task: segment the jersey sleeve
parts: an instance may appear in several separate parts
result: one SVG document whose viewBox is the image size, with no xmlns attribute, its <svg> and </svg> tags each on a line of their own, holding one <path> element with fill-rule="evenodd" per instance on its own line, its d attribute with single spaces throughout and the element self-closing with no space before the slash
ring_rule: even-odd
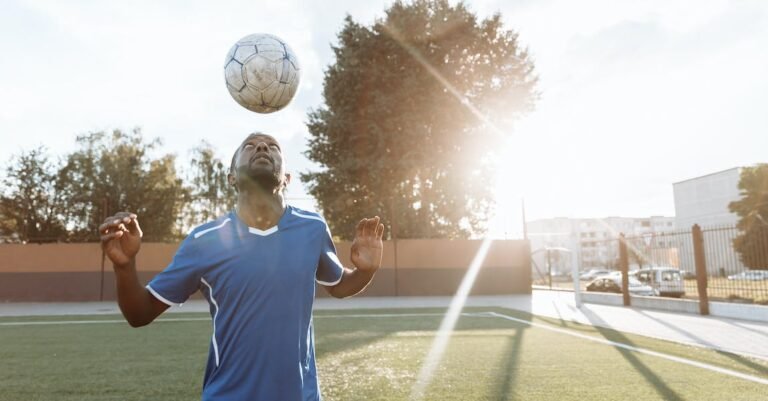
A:
<svg viewBox="0 0 768 401">
<path fill-rule="evenodd" d="M 181 305 L 199 288 L 202 275 L 202 267 L 200 263 L 201 258 L 195 256 L 195 248 L 192 243 L 194 239 L 191 235 L 182 242 L 172 261 L 164 270 L 154 277 L 146 287 L 154 297 L 170 306 Z"/>
<path fill-rule="evenodd" d="M 316 273 L 316 282 L 325 286 L 333 286 L 339 283 L 342 278 L 344 270 L 343 266 L 337 256 L 335 246 L 332 240 L 330 230 L 326 229 L 323 240 L 323 244 Z"/>
</svg>

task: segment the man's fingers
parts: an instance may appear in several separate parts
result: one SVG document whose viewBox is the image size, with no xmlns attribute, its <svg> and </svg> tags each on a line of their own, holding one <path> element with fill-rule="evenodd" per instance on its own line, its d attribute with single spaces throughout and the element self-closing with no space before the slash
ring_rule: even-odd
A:
<svg viewBox="0 0 768 401">
<path fill-rule="evenodd" d="M 376 238 L 377 240 L 381 240 L 383 238 L 384 226 L 383 224 L 379 223 L 376 229 Z"/>
<path fill-rule="evenodd" d="M 114 215 L 107 218 L 99 227 L 99 233 L 102 234 L 117 230 L 125 231 L 129 231 L 133 234 L 142 235 L 141 229 L 138 226 L 136 214 L 128 212 L 119 212 Z M 135 228 L 131 227 L 135 225 Z"/>
<path fill-rule="evenodd" d="M 120 219 L 131 218 L 135 218 L 136 216 L 135 214 L 128 212 L 119 212 L 115 214 L 114 217 Z"/>
<path fill-rule="evenodd" d="M 99 227 L 99 232 L 103 234 L 104 234 L 111 231 L 118 230 L 119 230 L 122 223 L 123 225 L 122 220 L 114 218 L 108 220 Z"/>
<path fill-rule="evenodd" d="M 129 232 L 133 235 L 138 235 L 136 236 L 143 237 L 143 233 L 139 225 L 137 218 L 133 217 L 131 217 L 127 226 L 127 228 Z"/>
<path fill-rule="evenodd" d="M 363 219 L 357 224 L 356 229 L 356 237 L 362 237 L 364 233 L 364 227 L 366 220 L 367 219 Z"/>
<path fill-rule="evenodd" d="M 108 242 L 114 239 L 119 238 L 123 235 L 123 231 L 114 231 L 116 232 L 111 232 L 107 234 L 101 235 L 101 242 L 104 243 Z"/>
<path fill-rule="evenodd" d="M 376 236 L 377 232 L 377 230 L 380 220 L 379 216 L 375 216 L 375 217 L 369 220 L 369 230 L 368 235 L 374 237 Z"/>
</svg>

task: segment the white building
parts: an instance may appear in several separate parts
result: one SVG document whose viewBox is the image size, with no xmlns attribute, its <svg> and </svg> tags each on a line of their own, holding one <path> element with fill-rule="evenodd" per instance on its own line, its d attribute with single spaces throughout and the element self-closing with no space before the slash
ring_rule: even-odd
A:
<svg viewBox="0 0 768 401">
<path fill-rule="evenodd" d="M 732 246 L 733 239 L 739 234 L 735 227 L 738 221 L 738 216 L 729 210 L 729 204 L 741 198 L 738 185 L 742 168 L 737 167 L 726 170 L 678 182 L 673 184 L 675 209 L 676 216 L 675 223 L 681 229 L 690 230 L 694 224 L 698 224 L 704 231 L 704 241 L 705 257 L 708 273 L 717 276 L 723 276 L 743 271 L 744 267 Z M 691 255 L 681 258 L 681 268 L 688 271 L 694 271 L 692 243 L 688 241 L 680 243 L 680 255 Z"/>
<path fill-rule="evenodd" d="M 720 226 L 734 226 L 738 220 L 738 216 L 730 212 L 728 206 L 730 202 L 740 199 L 738 185 L 742 168 L 738 167 L 678 182 L 673 184 L 675 211 L 675 224 L 681 229 L 689 229 L 695 224 L 705 227 Z"/>
<path fill-rule="evenodd" d="M 537 220 L 527 222 L 527 232 L 534 252 L 548 248 L 565 248 L 571 252 L 559 252 L 552 262 L 552 269 L 556 272 L 569 272 L 573 263 L 582 271 L 592 268 L 607 268 L 616 267 L 618 259 L 618 239 L 621 233 L 628 237 L 642 238 L 646 237 L 651 238 L 654 234 L 675 231 L 674 217 L 658 216 L 642 218 L 616 217 L 596 218 L 567 218 L 563 217 Z M 541 268 L 547 267 L 544 252 L 534 254 L 534 264 Z M 655 242 L 654 247 L 669 246 L 661 240 Z"/>
</svg>

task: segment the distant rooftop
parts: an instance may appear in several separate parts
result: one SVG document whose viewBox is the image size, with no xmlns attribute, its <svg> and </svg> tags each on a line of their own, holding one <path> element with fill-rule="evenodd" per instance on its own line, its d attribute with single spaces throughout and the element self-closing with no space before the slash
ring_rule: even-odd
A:
<svg viewBox="0 0 768 401">
<path fill-rule="evenodd" d="M 731 168 L 707 174 L 700 176 L 687 179 L 672 183 L 674 185 L 682 183 L 707 177 L 720 174 L 734 170 L 738 170 L 744 167 L 734 167 L 732 168 Z"/>
</svg>

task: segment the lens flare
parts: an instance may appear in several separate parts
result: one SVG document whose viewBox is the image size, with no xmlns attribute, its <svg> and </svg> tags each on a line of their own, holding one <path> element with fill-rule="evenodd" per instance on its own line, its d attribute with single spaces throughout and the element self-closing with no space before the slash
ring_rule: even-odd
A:
<svg viewBox="0 0 768 401">
<path fill-rule="evenodd" d="M 474 284 L 480 269 L 486 257 L 492 241 L 491 239 L 484 239 L 479 248 L 461 282 L 442 321 L 435 338 L 420 371 L 416 382 L 412 388 L 410 400 L 418 401 L 423 399 L 425 392 L 431 381 L 435 371 L 441 360 L 444 352 L 457 321 L 465 304 L 469 293 Z"/>
</svg>

